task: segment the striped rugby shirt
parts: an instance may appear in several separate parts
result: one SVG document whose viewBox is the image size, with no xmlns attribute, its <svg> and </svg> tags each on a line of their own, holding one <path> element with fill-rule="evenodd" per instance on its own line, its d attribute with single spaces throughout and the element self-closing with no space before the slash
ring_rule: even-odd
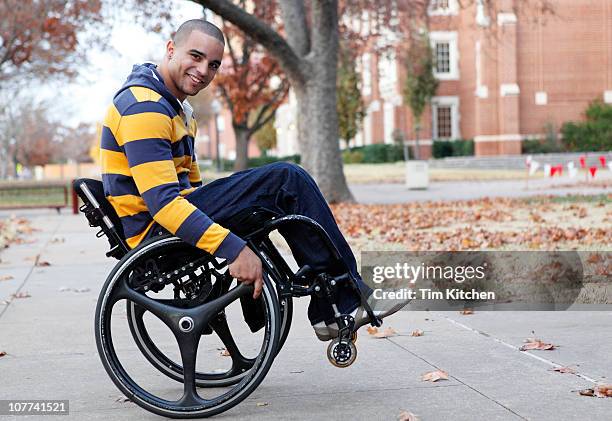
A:
<svg viewBox="0 0 612 421">
<path fill-rule="evenodd" d="M 194 140 L 197 128 L 193 117 L 166 88 L 154 64 L 147 63 L 143 65 L 135 65 L 125 84 L 115 96 L 106 114 L 101 135 L 101 157 L 102 177 L 105 195 L 120 217 L 128 245 L 133 248 L 143 240 L 155 222 L 185 241 L 214 255 L 233 261 L 245 245 L 244 241 L 226 229 L 215 223 L 186 199 L 186 195 L 202 184 L 194 150 Z"/>
</svg>

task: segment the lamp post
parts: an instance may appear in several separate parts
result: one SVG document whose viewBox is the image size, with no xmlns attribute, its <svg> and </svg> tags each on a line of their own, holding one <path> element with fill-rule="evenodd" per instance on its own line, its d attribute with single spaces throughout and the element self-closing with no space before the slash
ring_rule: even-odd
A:
<svg viewBox="0 0 612 421">
<path fill-rule="evenodd" d="M 221 104 L 217 99 L 213 99 L 211 103 L 211 107 L 214 115 L 215 123 L 215 132 L 216 154 L 216 171 L 219 172 L 222 170 L 221 165 L 220 148 L 219 141 L 219 133 L 218 120 L 219 114 L 221 110 Z"/>
</svg>

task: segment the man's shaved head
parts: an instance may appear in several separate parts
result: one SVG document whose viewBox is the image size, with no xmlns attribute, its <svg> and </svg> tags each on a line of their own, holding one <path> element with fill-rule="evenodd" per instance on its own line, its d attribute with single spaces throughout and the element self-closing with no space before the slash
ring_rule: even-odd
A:
<svg viewBox="0 0 612 421">
<path fill-rule="evenodd" d="M 192 19 L 181 24 L 172 38 L 176 45 L 180 45 L 188 38 L 192 31 L 197 30 L 218 40 L 221 44 L 226 45 L 222 31 L 215 25 L 203 19 Z"/>
</svg>

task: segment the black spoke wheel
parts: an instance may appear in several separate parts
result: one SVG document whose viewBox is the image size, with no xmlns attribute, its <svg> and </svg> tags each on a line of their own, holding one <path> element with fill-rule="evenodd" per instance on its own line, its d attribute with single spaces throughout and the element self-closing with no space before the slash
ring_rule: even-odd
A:
<svg viewBox="0 0 612 421">
<path fill-rule="evenodd" d="M 258 354 L 253 358 L 246 358 L 237 349 L 229 350 L 233 339 L 223 317 L 225 309 L 237 300 L 249 299 L 254 288 L 250 285 L 240 284 L 232 288 L 228 277 L 220 276 L 210 285 L 200 281 L 197 288 L 187 275 L 181 277 L 180 269 L 185 267 L 183 257 L 196 249 L 173 237 L 154 239 L 129 252 L 111 272 L 101 292 L 96 309 L 95 326 L 96 342 L 99 354 L 105 369 L 117 387 L 136 404 L 156 414 L 174 418 L 194 418 L 215 415 L 236 405 L 248 396 L 261 382 L 269 370 L 277 351 L 281 327 L 281 317 L 275 289 L 268 276 L 264 275 L 264 286 L 260 300 L 263 317 L 257 344 Z M 139 377 L 125 368 L 131 363 L 121 358 L 121 341 L 115 347 L 113 333 L 113 312 L 121 301 L 132 307 L 131 315 L 138 322 L 138 313 L 149 313 L 170 329 L 178 347 L 180 364 L 174 363 L 182 383 L 179 399 L 172 400 L 162 397 L 139 382 Z M 232 376 L 215 373 L 220 380 L 236 379 L 238 370 L 242 373 L 235 384 L 208 390 L 205 398 L 197 392 L 198 374 L 196 369 L 200 340 L 206 341 L 206 336 L 201 335 L 212 329 L 217 333 L 232 355 Z M 188 283 L 181 289 L 189 292 L 186 298 L 179 293 L 172 298 L 157 298 L 154 294 L 172 286 L 181 286 L 181 282 Z M 159 350 L 151 340 L 149 345 Z"/>
</svg>

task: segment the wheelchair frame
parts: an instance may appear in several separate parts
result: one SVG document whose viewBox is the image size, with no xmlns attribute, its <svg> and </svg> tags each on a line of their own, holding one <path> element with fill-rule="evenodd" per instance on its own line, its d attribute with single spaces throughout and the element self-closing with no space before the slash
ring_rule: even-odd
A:
<svg viewBox="0 0 612 421">
<path fill-rule="evenodd" d="M 316 221 L 301 215 L 272 216 L 268 219 L 259 227 L 242 236 L 249 246 L 261 259 L 265 274 L 271 278 L 273 282 L 266 279 L 266 284 L 275 284 L 277 305 L 280 315 L 280 328 L 272 360 L 280 351 L 289 333 L 292 317 L 292 297 L 315 295 L 329 300 L 339 327 L 339 336 L 328 346 L 328 360 L 337 367 L 347 367 L 356 359 L 354 321 L 350 315 L 341 315 L 335 303 L 338 285 L 347 282 L 358 293 L 373 325 L 380 326 L 380 320 L 375 317 L 366 300 L 348 270 L 340 276 L 334 276 L 324 273 L 317 274 L 306 264 L 294 274 L 269 237 L 270 232 L 291 224 L 300 224 L 313 230 L 322 240 L 336 261 L 343 264 L 339 253 L 326 232 Z M 240 382 L 249 371 L 248 361 L 232 361 L 232 369 L 222 375 L 210 375 L 195 372 L 195 381 L 190 373 L 164 356 L 157 348 L 146 331 L 142 322 L 142 313 L 146 310 L 138 308 L 138 304 L 128 298 L 128 320 L 131 333 L 139 349 L 151 364 L 167 376 L 179 382 L 193 381 L 197 387 L 212 387 L 233 385 Z M 88 179 L 78 179 L 73 182 L 73 188 L 84 203 L 78 210 L 84 213 L 91 227 L 100 227 L 97 237 L 107 236 L 111 249 L 105 255 L 121 260 L 130 252 L 137 255 L 138 251 L 160 241 L 180 242 L 177 237 L 166 235 L 144 242 L 131 251 L 123 237 L 122 228 L 114 210 L 100 191 L 101 182 Z M 179 418 L 187 418 L 213 415 L 230 408 L 225 408 L 195 414 L 157 410 L 142 402 L 136 401 L 141 407 L 161 415 Z M 211 321 L 209 328 L 216 331 L 228 349 L 234 341 L 222 319 L 215 327 Z M 246 219 L 259 220 L 264 212 L 258 208 L 250 210 Z M 108 373 L 120 389 L 128 395 L 134 392 L 125 389 L 111 374 L 106 362 L 102 360 Z M 255 389 L 269 368 L 271 360 L 259 381 L 249 387 Z M 242 284 L 228 292 L 236 295 L 241 288 Z M 253 390 L 232 405 L 237 404 Z M 137 319 L 140 311 L 140 325 Z M 109 277 L 116 271 L 118 264 Z"/>
</svg>

